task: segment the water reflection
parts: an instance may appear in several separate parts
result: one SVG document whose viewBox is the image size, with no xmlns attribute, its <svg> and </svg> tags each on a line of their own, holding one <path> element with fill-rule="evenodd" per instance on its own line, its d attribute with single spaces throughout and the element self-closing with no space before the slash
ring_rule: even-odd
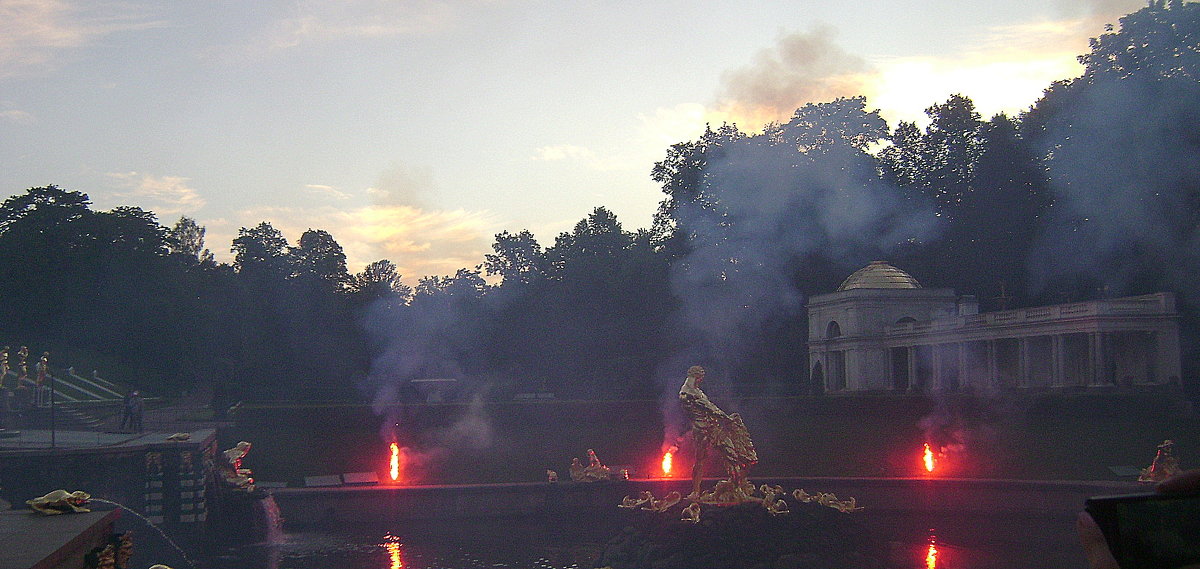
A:
<svg viewBox="0 0 1200 569">
<path fill-rule="evenodd" d="M 390 534 L 384 535 L 384 541 L 383 545 L 389 556 L 390 565 L 389 569 L 402 569 L 404 566 L 401 555 L 401 544 L 399 538 Z"/>
<path fill-rule="evenodd" d="M 477 568 L 574 569 L 593 567 L 605 543 L 624 529 L 622 524 L 588 523 L 533 517 L 524 519 L 432 521 L 385 524 L 350 524 L 288 533 L 281 543 L 211 551 L 203 558 L 204 569 L 456 569 Z M 882 547 L 883 567 L 902 569 L 1056 569 L 1083 564 L 1083 557 L 1075 544 L 1073 518 L 1042 515 L 894 512 L 866 511 L 860 522 Z"/>
<path fill-rule="evenodd" d="M 937 569 L 938 563 L 939 552 L 937 548 L 937 540 L 935 530 L 931 529 L 925 557 L 925 561 L 926 569 Z"/>
</svg>

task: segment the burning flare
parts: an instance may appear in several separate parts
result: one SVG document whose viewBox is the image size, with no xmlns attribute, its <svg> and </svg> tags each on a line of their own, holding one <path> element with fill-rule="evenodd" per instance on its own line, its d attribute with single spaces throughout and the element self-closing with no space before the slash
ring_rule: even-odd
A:
<svg viewBox="0 0 1200 569">
<path fill-rule="evenodd" d="M 926 569 L 936 569 L 937 565 L 937 561 L 939 553 L 936 547 L 936 543 L 931 541 L 928 546 L 925 560 L 926 564 Z"/>
<path fill-rule="evenodd" d="M 390 454 L 389 473 L 390 477 L 393 482 L 398 482 L 400 474 L 400 465 L 399 448 L 397 442 L 392 442 L 390 445 Z"/>
<path fill-rule="evenodd" d="M 669 477 L 672 475 L 673 463 L 673 455 L 676 449 L 674 446 L 664 454 L 662 459 L 661 466 L 664 477 Z"/>
<path fill-rule="evenodd" d="M 935 466 L 935 462 L 934 455 L 928 443 L 924 443 L 923 461 L 926 471 L 932 473 Z"/>
</svg>

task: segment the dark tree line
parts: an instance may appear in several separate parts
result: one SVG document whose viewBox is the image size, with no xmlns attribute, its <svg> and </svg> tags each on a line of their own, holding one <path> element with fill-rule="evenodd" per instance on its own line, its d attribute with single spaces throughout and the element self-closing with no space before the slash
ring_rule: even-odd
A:
<svg viewBox="0 0 1200 569">
<path fill-rule="evenodd" d="M 115 370 L 151 390 L 174 391 L 207 381 L 235 385 L 254 396 L 357 394 L 367 398 L 382 386 L 421 377 L 474 378 L 500 396 L 544 389 L 569 397 L 650 396 L 698 360 L 741 382 L 803 383 L 806 366 L 804 298 L 831 291 L 852 271 L 875 259 L 888 259 L 928 285 L 976 295 L 986 310 L 1169 290 L 1180 296 L 1188 354 L 1184 375 L 1195 377 L 1200 233 L 1200 4 L 1154 1 L 1093 40 L 1082 77 L 1056 82 L 1022 115 L 982 117 L 968 97 L 956 95 L 927 108 L 927 127 L 904 121 L 892 128 L 859 96 L 803 106 L 788 120 L 751 133 L 726 124 L 671 147 L 650 172 L 665 194 L 651 228 L 629 231 L 603 206 L 544 246 L 528 231 L 498 233 L 484 264 L 446 276 L 424 276 L 413 289 L 402 283 L 393 263 L 382 259 L 351 275 L 342 248 L 328 231 L 311 229 L 292 245 L 268 222 L 238 231 L 232 265 L 216 263 L 204 244 L 204 229 L 186 217 L 166 228 L 151 213 L 135 208 L 93 211 L 85 194 L 48 186 L 10 197 L 0 207 L 0 337 L 53 352 L 55 364 Z"/>
</svg>

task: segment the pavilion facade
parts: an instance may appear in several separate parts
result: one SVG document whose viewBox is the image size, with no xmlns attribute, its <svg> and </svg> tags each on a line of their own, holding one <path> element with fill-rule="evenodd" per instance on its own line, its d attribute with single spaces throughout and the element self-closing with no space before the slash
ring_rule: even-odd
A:
<svg viewBox="0 0 1200 569">
<path fill-rule="evenodd" d="M 1131 388 L 1179 384 L 1181 375 L 1179 335 L 1174 295 L 1163 293 L 980 313 L 975 297 L 958 295 L 953 289 L 927 289 L 906 273 L 882 261 L 876 261 L 849 276 L 835 292 L 812 297 L 808 303 L 810 379 L 815 387 L 829 393 L 880 391 L 905 392 L 950 392 L 963 391 Z"/>
</svg>

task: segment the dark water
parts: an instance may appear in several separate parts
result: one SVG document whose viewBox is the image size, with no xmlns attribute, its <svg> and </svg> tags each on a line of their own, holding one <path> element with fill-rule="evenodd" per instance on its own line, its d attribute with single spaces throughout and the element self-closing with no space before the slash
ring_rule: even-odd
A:
<svg viewBox="0 0 1200 569">
<path fill-rule="evenodd" d="M 204 569 L 458 569 L 509 568 L 552 569 L 590 568 L 614 530 L 611 520 L 575 520 L 569 523 L 505 519 L 456 522 L 406 522 L 384 526 L 364 524 L 284 533 L 277 543 L 207 551 L 199 561 Z M 1086 565 L 1075 537 L 1073 517 L 1038 513 L 958 514 L 907 512 L 864 512 L 851 514 L 883 544 L 881 566 L 903 569 L 1057 569 Z"/>
</svg>

